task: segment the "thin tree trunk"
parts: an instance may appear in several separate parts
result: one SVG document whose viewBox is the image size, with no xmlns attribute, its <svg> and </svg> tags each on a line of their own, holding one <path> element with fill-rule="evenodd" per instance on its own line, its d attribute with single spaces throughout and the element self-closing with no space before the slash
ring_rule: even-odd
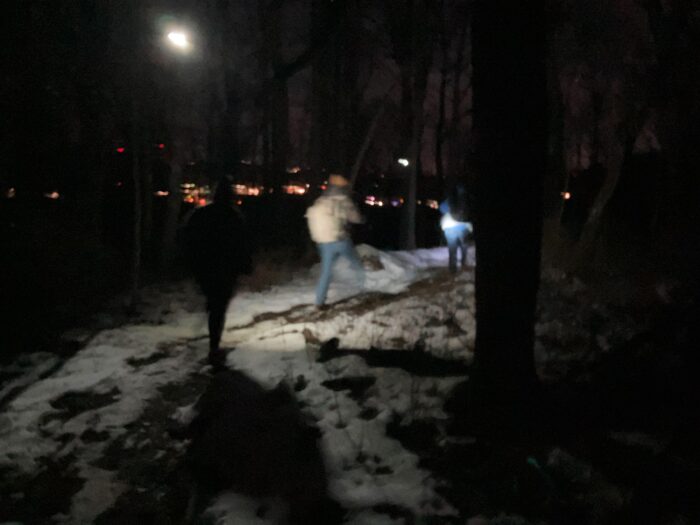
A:
<svg viewBox="0 0 700 525">
<path fill-rule="evenodd" d="M 258 6 L 258 16 L 262 38 L 259 69 L 262 78 L 267 80 L 272 73 L 271 84 L 265 95 L 264 102 L 264 116 L 269 128 L 269 162 L 270 184 L 275 187 L 280 187 L 285 172 L 289 146 L 289 106 L 287 78 L 279 73 L 283 68 L 283 63 L 280 36 L 280 12 L 281 2 L 260 2 Z"/>
<path fill-rule="evenodd" d="M 350 178 L 350 186 L 353 188 L 355 184 L 366 153 L 373 140 L 376 130 L 386 108 L 386 102 L 384 100 L 374 115 L 365 135 L 363 142 L 357 154 L 353 165 L 351 169 Z"/>
<path fill-rule="evenodd" d="M 576 245 L 573 262 L 575 267 L 589 266 L 591 261 L 595 254 L 595 249 L 600 238 L 604 215 L 607 206 L 614 193 L 621 176 L 625 153 L 624 146 L 619 140 L 617 131 L 613 126 L 608 126 L 600 133 L 601 146 L 604 150 L 604 155 L 606 159 L 606 177 L 603 185 L 592 207 L 580 238 Z"/>
<path fill-rule="evenodd" d="M 131 301 L 133 306 L 138 299 L 138 291 L 140 287 L 142 254 L 142 190 L 140 164 L 141 136 L 139 112 L 139 108 L 136 98 L 138 94 L 132 93 L 132 125 L 130 146 L 131 152 L 132 183 L 133 187 L 132 234 L 131 273 Z"/>
<path fill-rule="evenodd" d="M 142 219 L 142 245 L 146 251 L 145 259 L 149 262 L 153 255 L 152 243 L 153 218 L 153 185 L 151 165 L 151 159 L 148 153 L 152 145 L 146 140 L 148 146 L 144 148 L 144 156 L 141 167 L 140 165 L 142 184 L 142 204 L 143 208 Z"/>
<path fill-rule="evenodd" d="M 462 167 L 462 162 L 464 145 L 460 145 L 461 101 L 461 80 L 466 43 L 467 43 L 467 21 L 465 20 L 460 32 L 457 44 L 456 56 L 453 71 L 452 102 L 452 112 L 448 134 L 448 161 L 447 171 L 450 177 L 457 179 Z"/>
<path fill-rule="evenodd" d="M 423 103 L 426 90 L 428 69 L 426 51 L 419 43 L 421 38 L 426 36 L 423 21 L 425 11 L 421 0 L 412 0 L 411 5 L 411 11 L 410 22 L 411 26 L 410 59 L 408 70 L 403 72 L 402 89 L 408 91 L 408 96 L 402 95 L 402 109 L 407 112 L 410 124 L 410 131 L 408 149 L 409 162 L 406 189 L 406 199 L 403 209 L 402 224 L 400 240 L 402 249 L 416 249 L 417 178 L 419 173 L 421 146 L 421 141 L 423 130 Z"/>
<path fill-rule="evenodd" d="M 482 402 L 501 402 L 509 406 L 525 398 L 537 382 L 534 364 L 534 325 L 539 278 L 542 223 L 541 208 L 542 178 L 546 163 L 547 141 L 544 1 L 536 0 L 515 5 L 505 0 L 478 0 L 475 6 L 472 41 L 475 130 L 478 136 L 477 151 L 478 168 L 475 199 L 476 281 L 476 316 L 477 328 L 473 384 Z"/>
<path fill-rule="evenodd" d="M 449 53 L 449 42 L 446 33 L 446 25 L 444 21 L 445 14 L 444 0 L 440 4 L 439 14 L 441 23 L 440 33 L 439 37 L 442 51 L 441 78 L 439 92 L 438 119 L 435 131 L 435 160 L 436 174 L 439 180 L 443 181 L 445 177 L 443 159 L 443 145 L 445 132 L 446 110 L 446 99 Z M 450 183 L 452 178 L 451 171 L 449 175 Z M 446 186 L 450 187 L 449 182 Z"/>
</svg>

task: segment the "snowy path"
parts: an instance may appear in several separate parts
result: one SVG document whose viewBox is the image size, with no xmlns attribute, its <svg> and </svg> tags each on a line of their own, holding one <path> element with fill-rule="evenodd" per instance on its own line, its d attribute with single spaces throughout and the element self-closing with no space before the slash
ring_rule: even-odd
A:
<svg viewBox="0 0 700 525">
<path fill-rule="evenodd" d="M 386 253 L 361 245 L 359 251 L 368 268 L 366 290 L 358 290 L 348 265 L 339 264 L 329 296 L 330 308 L 319 312 L 311 306 L 318 267 L 298 270 L 263 287 L 253 280 L 242 286 L 231 305 L 222 344 L 237 349 L 228 355 L 228 366 L 243 371 L 269 388 L 283 381 L 294 387 L 297 399 L 321 429 L 331 495 L 345 509 L 347 525 L 402 524 L 420 517 L 449 520 L 457 511 L 440 496 L 442 480 L 420 465 L 419 458 L 394 437 L 396 428 L 403 424 L 428 422 L 436 431 L 437 443 L 447 443 L 443 405 L 471 358 L 475 332 L 473 272 L 467 270 L 454 277 L 446 271 L 446 249 Z M 136 320 L 115 328 L 103 330 L 86 340 L 84 348 L 65 361 L 52 354 L 28 354 L 0 373 L 0 377 L 11 377 L 0 389 L 0 522 L 100 524 L 176 522 L 182 518 L 189 488 L 178 474 L 185 444 L 169 438 L 168 427 L 191 416 L 191 406 L 211 379 L 211 368 L 204 362 L 207 351 L 206 325 L 201 298 L 190 282 L 146 290 Z M 535 352 L 540 376 L 554 379 L 582 369 L 617 341 L 625 339 L 624 323 L 614 320 L 607 306 L 587 301 L 579 284 L 556 274 L 543 278 Z M 284 511 L 278 506 L 226 491 L 212 501 L 207 513 L 213 523 L 271 525 Z M 444 372 L 415 373 L 385 361 L 379 364 L 363 351 L 372 348 L 383 356 L 417 347 L 430 355 L 460 364 Z M 352 350 L 331 359 L 318 359 L 320 343 L 338 337 L 340 349 Z M 261 504 L 271 509 L 261 516 Z"/>
<path fill-rule="evenodd" d="M 459 275 L 459 287 L 445 271 L 445 249 L 389 254 L 361 246 L 361 255 L 377 269 L 367 273 L 371 292 L 358 295 L 348 268 L 340 264 L 329 297 L 332 308 L 318 313 L 310 306 L 317 269 L 313 268 L 289 282 L 261 292 L 240 291 L 231 306 L 223 343 L 238 349 L 229 355 L 228 365 L 246 372 L 267 386 L 304 377 L 307 386 L 297 394 L 322 429 L 332 494 L 349 512 L 348 523 L 393 523 L 389 516 L 378 516 L 372 509 L 384 503 L 422 515 L 435 515 L 453 512 L 434 492 L 435 480 L 418 466 L 418 458 L 386 435 L 387 421 L 426 416 L 441 417 L 441 402 L 458 378 L 416 378 L 399 369 L 370 368 L 359 356 L 348 356 L 317 364 L 313 357 L 319 342 L 338 336 L 342 348 L 408 349 L 419 341 L 429 352 L 466 358 L 473 338 L 471 273 Z M 103 331 L 53 373 L 51 356 L 35 356 L 35 361 L 47 360 L 23 380 L 30 384 L 7 404 L 0 416 L 0 469 L 7 485 L 18 489 L 4 496 L 4 512 L 25 512 L 35 481 L 45 472 L 63 471 L 77 488 L 44 509 L 55 523 L 90 523 L 135 488 L 119 467 L 119 458 L 147 451 L 154 462 L 176 460 L 182 448 L 147 428 L 153 424 L 144 418 L 168 388 L 206 375 L 208 368 L 202 363 L 206 345 L 205 323 L 201 313 L 192 313 L 187 297 L 191 290 L 152 292 L 141 315 L 146 322 Z M 257 506 L 245 498 L 224 493 L 210 511 L 222 523 L 264 523 L 255 514 Z M 348 392 L 329 389 L 322 383 L 343 377 L 372 377 L 372 387 L 360 398 L 353 399 Z"/>
</svg>

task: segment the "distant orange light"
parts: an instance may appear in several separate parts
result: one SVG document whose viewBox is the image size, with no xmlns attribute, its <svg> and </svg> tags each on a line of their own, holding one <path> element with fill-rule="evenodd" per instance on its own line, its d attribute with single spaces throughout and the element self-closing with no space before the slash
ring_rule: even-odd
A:
<svg viewBox="0 0 700 525">
<path fill-rule="evenodd" d="M 159 191 L 154 192 L 154 196 L 159 197 L 165 197 L 169 196 L 169 191 L 157 190 Z"/>
<path fill-rule="evenodd" d="M 263 186 L 258 186 L 243 184 L 234 184 L 232 188 L 233 188 L 233 192 L 237 195 L 252 196 L 259 196 L 263 190 Z"/>
<path fill-rule="evenodd" d="M 198 205 L 201 206 L 205 206 L 207 203 L 206 199 L 202 198 L 200 198 L 198 202 Z"/>
<path fill-rule="evenodd" d="M 123 147 L 120 147 L 116 148 L 117 153 L 121 153 L 120 154 L 125 152 L 125 148 Z"/>
<path fill-rule="evenodd" d="M 50 192 L 44 193 L 44 197 L 49 198 L 47 199 L 55 200 L 59 199 L 60 195 L 58 192 L 54 191 L 52 192 Z"/>
<path fill-rule="evenodd" d="M 571 193 L 567 191 L 568 192 L 562 192 L 562 194 L 561 194 L 564 200 L 568 200 L 571 199 Z"/>
<path fill-rule="evenodd" d="M 302 195 L 306 193 L 307 189 L 305 185 L 304 186 L 295 184 L 286 185 L 282 186 L 283 191 L 288 194 L 293 195 Z"/>
</svg>

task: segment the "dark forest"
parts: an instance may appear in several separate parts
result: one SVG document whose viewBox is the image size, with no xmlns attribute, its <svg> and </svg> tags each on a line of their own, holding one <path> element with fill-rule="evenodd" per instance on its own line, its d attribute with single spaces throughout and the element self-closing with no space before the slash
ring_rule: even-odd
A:
<svg viewBox="0 0 700 525">
<path fill-rule="evenodd" d="M 700 288 L 700 3 L 692 0 L 377 0 L 11 0 L 4 5 L 0 178 L 0 450 L 0 520 L 25 523 L 285 523 L 640 524 L 683 525 L 700 522 L 698 433 Z M 319 238 L 311 223 L 315 203 L 341 196 L 346 210 L 335 238 Z M 456 245 L 444 217 L 465 226 Z"/>
</svg>

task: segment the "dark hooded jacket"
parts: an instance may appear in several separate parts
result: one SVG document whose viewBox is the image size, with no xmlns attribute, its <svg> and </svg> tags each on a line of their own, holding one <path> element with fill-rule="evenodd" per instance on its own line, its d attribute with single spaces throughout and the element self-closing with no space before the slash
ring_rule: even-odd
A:
<svg viewBox="0 0 700 525">
<path fill-rule="evenodd" d="M 183 232 L 183 241 L 185 253 L 190 267 L 199 282 L 233 282 L 238 275 L 250 273 L 252 269 L 250 236 L 247 231 L 243 216 L 233 203 L 233 196 L 229 184 L 219 184 L 213 203 L 198 209 L 192 214 Z"/>
</svg>

